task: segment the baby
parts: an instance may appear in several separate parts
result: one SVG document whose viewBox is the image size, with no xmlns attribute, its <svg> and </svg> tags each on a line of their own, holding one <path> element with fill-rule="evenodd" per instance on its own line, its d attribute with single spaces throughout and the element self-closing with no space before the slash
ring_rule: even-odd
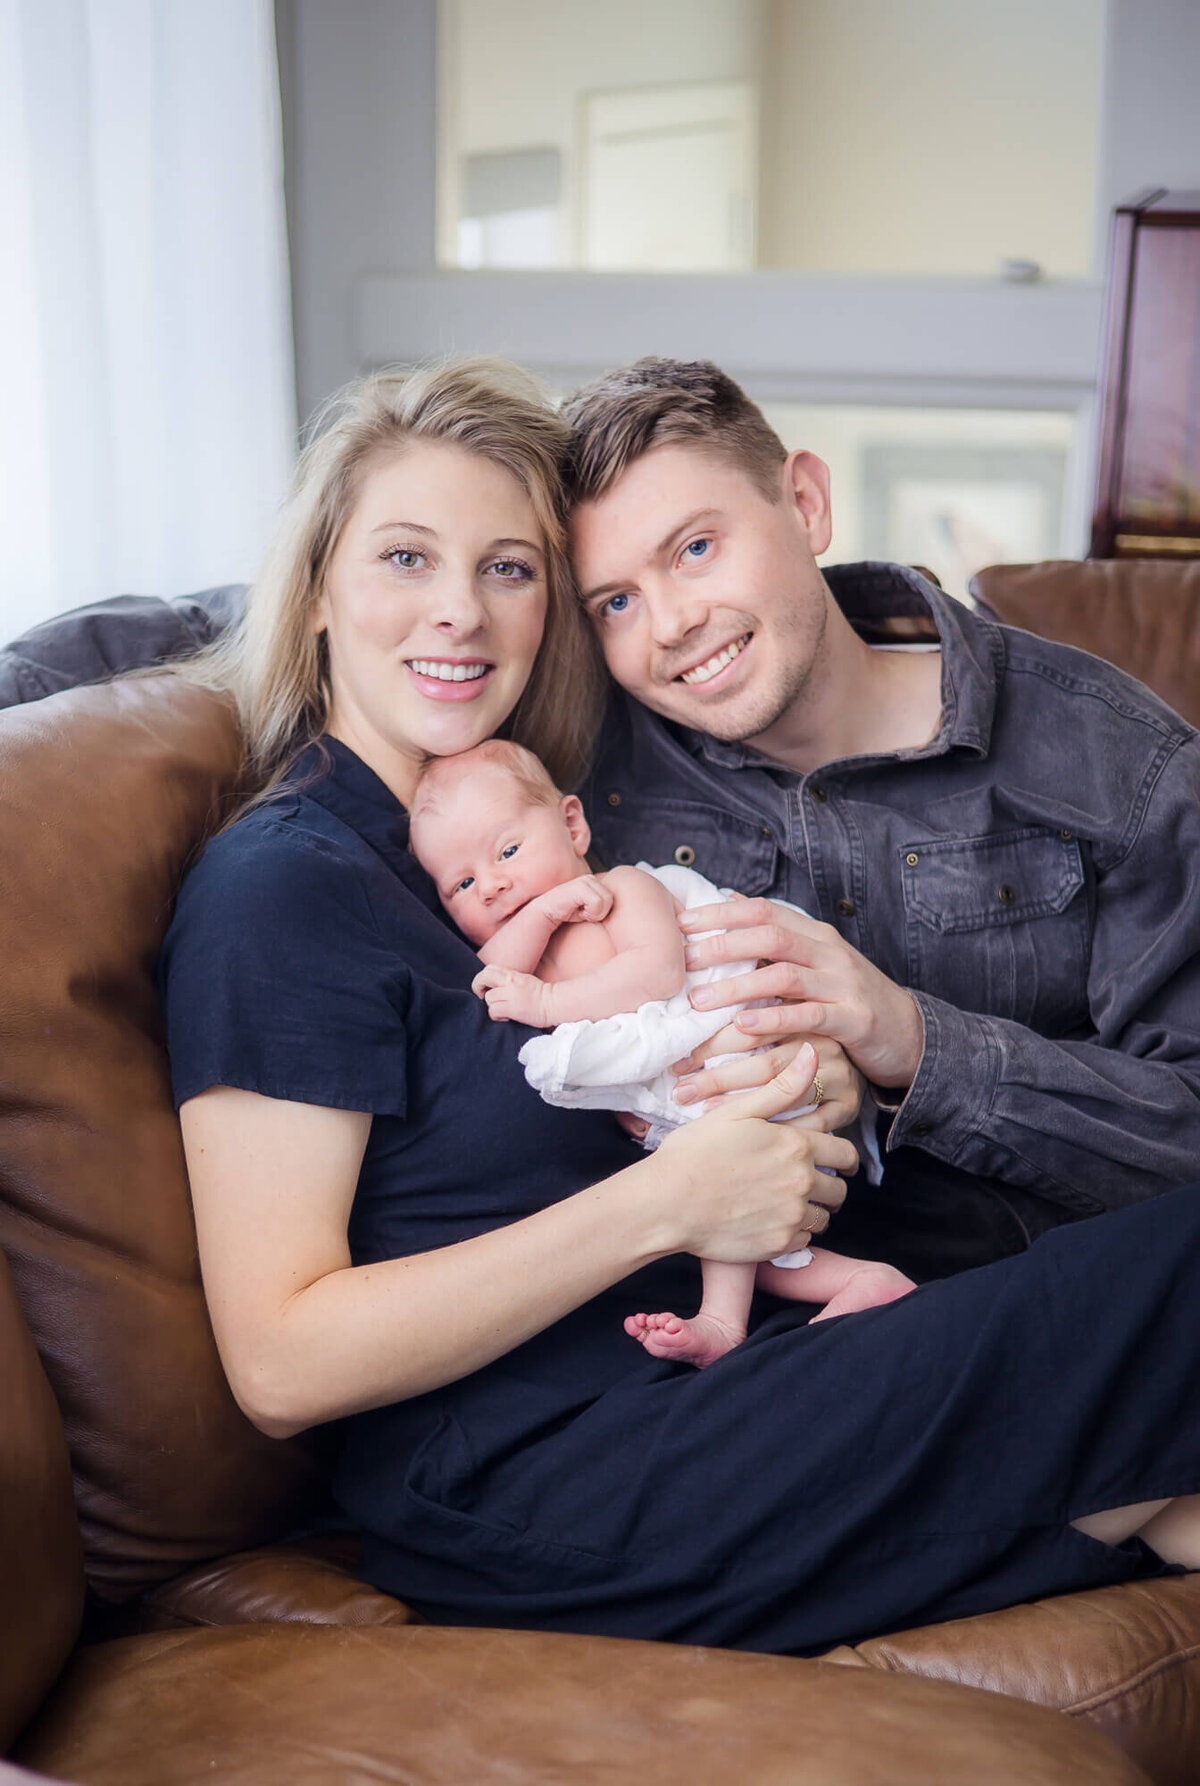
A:
<svg viewBox="0 0 1200 1786">
<path fill-rule="evenodd" d="M 411 808 L 411 846 L 436 885 L 444 908 L 478 951 L 483 968 L 472 984 L 493 1018 L 549 1030 L 565 1024 L 583 1031 L 600 1020 L 636 1013 L 639 1026 L 651 1026 L 685 989 L 684 940 L 676 922 L 682 903 L 664 883 L 688 874 L 687 870 L 620 867 L 594 876 L 587 867 L 590 830 L 578 798 L 561 794 L 536 756 L 518 745 L 493 739 L 466 753 L 432 761 L 422 775 Z M 669 1313 L 632 1315 L 624 1326 L 653 1355 L 704 1367 L 744 1340 L 754 1283 L 790 1299 L 825 1303 L 820 1319 L 885 1303 L 914 1288 L 910 1280 L 886 1265 L 848 1259 L 816 1247 L 758 1267 L 705 1260 L 701 1310 L 689 1320 Z M 664 1114 L 676 1125 L 702 1112 L 671 1104 L 664 1112 L 661 1092 L 642 1108 L 657 1113 L 655 1122 L 622 1119 L 638 1137 L 661 1138 Z M 543 1072 L 540 1087 L 551 1100 L 620 1109 L 630 1101 L 631 1085 L 608 1085 L 599 1095 L 556 1096 Z M 547 1044 L 537 1041 L 521 1051 L 531 1083 L 540 1084 L 526 1057 Z M 704 1035 L 714 1033 L 728 1015 L 700 1017 Z M 626 1026 L 619 1051 L 629 1068 L 632 1027 Z M 701 890 L 693 905 L 714 896 L 708 883 L 693 875 Z M 668 1062 L 689 1051 L 672 1043 Z M 807 1267 L 799 1289 L 794 1267 Z"/>
</svg>

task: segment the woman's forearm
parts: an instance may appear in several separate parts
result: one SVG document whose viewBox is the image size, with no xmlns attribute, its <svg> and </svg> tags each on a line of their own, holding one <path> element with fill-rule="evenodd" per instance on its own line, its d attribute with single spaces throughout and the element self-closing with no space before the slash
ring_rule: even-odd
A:
<svg viewBox="0 0 1200 1786">
<path fill-rule="evenodd" d="M 647 1179 L 655 1164 L 647 1160 L 517 1223 L 433 1252 L 333 1271 L 292 1295 L 260 1336 L 256 1366 L 236 1384 L 240 1402 L 257 1425 L 277 1438 L 334 1418 L 418 1395 L 470 1374 L 534 1335 L 633 1271 L 675 1249 L 654 1211 L 656 1200 Z"/>
</svg>

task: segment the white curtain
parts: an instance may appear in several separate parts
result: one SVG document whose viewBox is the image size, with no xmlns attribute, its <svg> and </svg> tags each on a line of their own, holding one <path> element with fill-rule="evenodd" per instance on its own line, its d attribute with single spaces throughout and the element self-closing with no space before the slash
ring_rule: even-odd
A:
<svg viewBox="0 0 1200 1786">
<path fill-rule="evenodd" d="M 271 0 L 0 0 L 0 643 L 50 614 L 121 592 L 172 595 L 253 575 L 292 462 L 295 421 L 278 85 Z"/>
</svg>

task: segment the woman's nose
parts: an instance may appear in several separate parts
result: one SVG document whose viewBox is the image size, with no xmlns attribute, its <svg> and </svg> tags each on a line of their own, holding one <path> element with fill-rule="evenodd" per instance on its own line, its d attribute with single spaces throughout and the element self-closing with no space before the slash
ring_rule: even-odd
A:
<svg viewBox="0 0 1200 1786">
<path fill-rule="evenodd" d="M 429 618 L 433 626 L 457 636 L 470 636 L 487 625 L 487 610 L 473 574 L 448 572 L 436 580 L 431 592 Z"/>
</svg>

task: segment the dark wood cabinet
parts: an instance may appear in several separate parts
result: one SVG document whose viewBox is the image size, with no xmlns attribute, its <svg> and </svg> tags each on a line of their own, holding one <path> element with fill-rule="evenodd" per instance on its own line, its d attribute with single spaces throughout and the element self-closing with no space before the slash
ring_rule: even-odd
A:
<svg viewBox="0 0 1200 1786">
<path fill-rule="evenodd" d="M 1115 211 L 1111 249 L 1098 482 L 1091 542 L 1091 557 L 1200 556 L 1200 192 L 1151 190 Z"/>
</svg>

